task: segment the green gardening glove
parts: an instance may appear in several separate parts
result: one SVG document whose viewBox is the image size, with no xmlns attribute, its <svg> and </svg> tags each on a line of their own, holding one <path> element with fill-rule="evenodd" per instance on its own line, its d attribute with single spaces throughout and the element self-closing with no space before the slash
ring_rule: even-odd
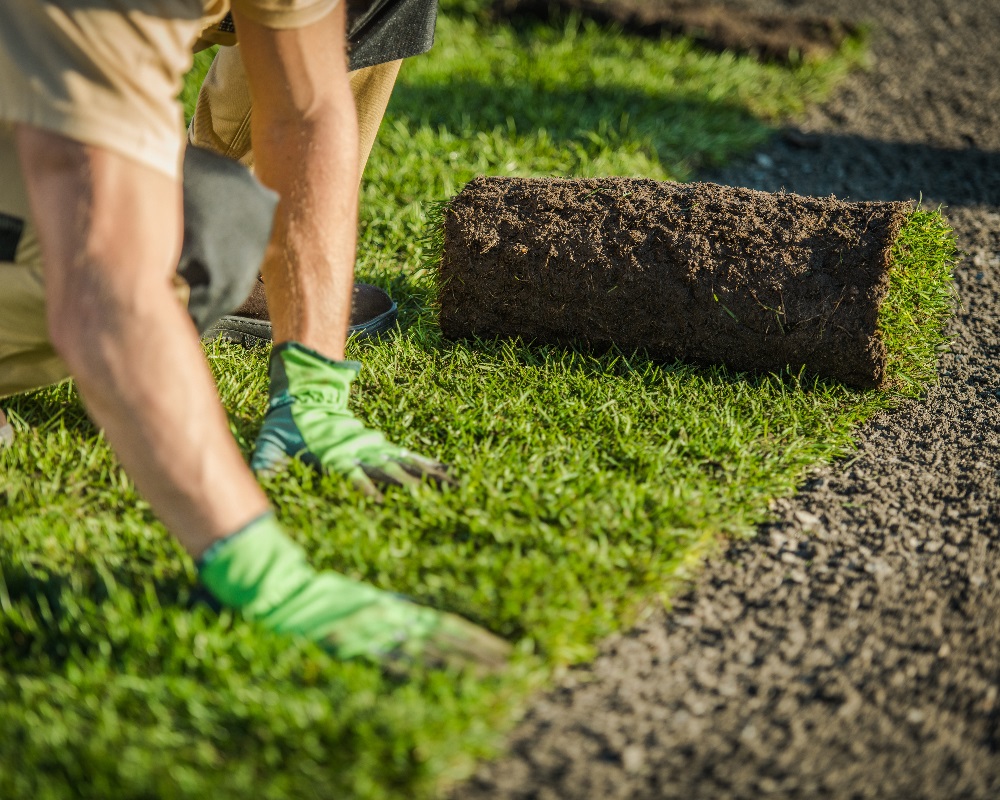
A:
<svg viewBox="0 0 1000 800">
<path fill-rule="evenodd" d="M 270 402 L 251 462 L 251 468 L 258 473 L 274 473 L 291 458 L 297 458 L 322 470 L 340 473 L 348 477 L 365 493 L 378 496 L 375 483 L 395 485 L 415 484 L 426 476 L 438 484 L 453 482 L 443 464 L 423 457 L 390 443 L 380 432 L 365 427 L 348 408 L 350 385 L 360 369 L 360 363 L 352 361 L 332 361 L 294 341 L 275 345 L 270 356 Z"/>
<path fill-rule="evenodd" d="M 274 631 L 302 636 L 316 642 L 333 655 L 345 659 L 363 658 L 376 662 L 391 670 L 417 665 L 472 670 L 481 674 L 499 671 L 506 662 L 511 648 L 506 642 L 458 616 L 433 610 L 334 572 L 317 572 L 307 563 L 304 552 L 284 534 L 271 512 L 209 548 L 197 564 L 201 581 L 219 602 Z"/>
</svg>

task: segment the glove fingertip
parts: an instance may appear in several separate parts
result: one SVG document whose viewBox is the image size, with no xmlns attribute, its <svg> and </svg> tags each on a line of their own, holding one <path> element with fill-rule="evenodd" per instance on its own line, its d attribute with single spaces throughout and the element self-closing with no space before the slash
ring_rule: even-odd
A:
<svg viewBox="0 0 1000 800">
<path fill-rule="evenodd" d="M 358 468 L 351 470 L 348 476 L 354 488 L 377 503 L 384 503 L 384 496 L 363 468 L 359 466 Z"/>
<path fill-rule="evenodd" d="M 433 461 L 407 452 L 404 457 L 397 459 L 396 463 L 410 475 L 419 479 L 428 478 L 436 484 L 454 486 L 458 484 L 457 480 L 448 473 L 448 466 L 440 462 Z"/>
</svg>

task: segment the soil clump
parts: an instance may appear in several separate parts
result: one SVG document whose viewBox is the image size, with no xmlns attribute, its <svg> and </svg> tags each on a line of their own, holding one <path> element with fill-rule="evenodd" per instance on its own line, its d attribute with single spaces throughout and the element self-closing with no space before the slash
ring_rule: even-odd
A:
<svg viewBox="0 0 1000 800">
<path fill-rule="evenodd" d="M 507 336 L 542 343 L 646 351 L 652 358 L 725 364 L 742 372 L 808 371 L 860 388 L 876 388 L 885 383 L 887 352 L 877 328 L 880 306 L 888 291 L 891 248 L 911 208 L 905 203 L 853 203 L 703 183 L 684 184 L 619 178 L 585 180 L 477 178 L 453 200 L 446 215 L 441 298 L 441 327 L 452 338 Z"/>
<path fill-rule="evenodd" d="M 859 27 L 848 21 L 829 16 L 761 12 L 753 9 L 735 8 L 722 3 L 678 2 L 674 0 L 496 0 L 492 11 L 497 19 L 522 18 L 558 19 L 574 13 L 606 25 L 617 25 L 627 32 L 654 38 L 683 37 L 691 39 L 703 48 L 718 52 L 729 51 L 752 56 L 762 61 L 788 62 L 816 60 L 831 55 L 847 38 L 861 33 Z"/>
<path fill-rule="evenodd" d="M 921 196 L 927 208 L 942 203 L 965 254 L 954 272 L 962 305 L 949 330 L 954 345 L 942 358 L 939 383 L 924 399 L 880 416 L 859 432 L 856 456 L 817 471 L 794 498 L 774 504 L 775 519 L 750 540 L 725 543 L 668 613 L 654 612 L 637 629 L 606 642 L 596 663 L 575 669 L 536 704 L 510 739 L 508 757 L 485 766 L 453 795 L 464 800 L 666 798 L 924 798 L 989 800 L 1000 796 L 1000 310 L 1000 18 L 990 4 L 961 0 L 943 6 L 931 0 L 814 0 L 809 11 L 873 21 L 873 68 L 850 77 L 830 100 L 753 156 L 704 178 L 757 189 L 856 200 L 906 200 Z M 802 10 L 803 1 L 726 0 L 725 6 L 771 13 Z"/>
</svg>

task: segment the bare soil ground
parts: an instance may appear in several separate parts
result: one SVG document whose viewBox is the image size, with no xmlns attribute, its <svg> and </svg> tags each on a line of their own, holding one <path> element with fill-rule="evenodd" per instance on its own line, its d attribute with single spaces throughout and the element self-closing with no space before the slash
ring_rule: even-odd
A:
<svg viewBox="0 0 1000 800">
<path fill-rule="evenodd" d="M 637 629 L 606 643 L 595 664 L 571 671 L 556 689 L 540 699 L 511 738 L 509 756 L 484 768 L 455 794 L 462 798 L 997 798 L 1000 794 L 1000 378 L 1000 51 L 1000 17 L 993 3 L 965 0 L 943 4 L 930 0 L 793 0 L 775 1 L 725 0 L 734 7 L 824 14 L 873 22 L 873 68 L 850 78 L 831 101 L 808 115 L 798 127 L 748 160 L 705 178 L 755 188 L 858 200 L 902 200 L 922 196 L 926 205 L 944 204 L 965 253 L 956 274 L 962 306 L 952 326 L 953 348 L 941 361 L 941 382 L 924 401 L 881 416 L 860 433 L 857 457 L 822 470 L 752 541 L 734 542 L 721 551 L 669 613 L 657 613 Z"/>
</svg>

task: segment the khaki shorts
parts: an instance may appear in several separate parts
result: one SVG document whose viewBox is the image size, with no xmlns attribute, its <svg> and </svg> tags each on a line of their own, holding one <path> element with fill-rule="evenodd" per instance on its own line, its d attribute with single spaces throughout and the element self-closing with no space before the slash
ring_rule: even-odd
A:
<svg viewBox="0 0 1000 800">
<path fill-rule="evenodd" d="M 49 342 L 45 311 L 45 299 L 40 250 L 28 209 L 27 200 L 13 144 L 12 132 L 9 127 L 0 126 L 0 397 L 58 382 L 69 374 Z M 10 259 L 12 248 L 14 257 Z"/>
<path fill-rule="evenodd" d="M 219 48 L 200 91 L 195 113 L 187 130 L 190 142 L 235 159 L 252 169 L 254 163 L 250 133 L 252 110 L 250 94 L 239 48 L 235 46 Z M 360 170 L 363 171 L 385 112 L 402 62 L 393 61 L 351 72 L 349 77 L 358 115 Z"/>
<path fill-rule="evenodd" d="M 13 142 L 12 124 L 27 124 L 114 152 L 174 177 L 178 177 L 184 140 L 182 112 L 176 99 L 180 82 L 190 63 L 191 45 L 207 24 L 225 14 L 229 4 L 223 0 L 53 0 L 43 3 L 0 0 L 0 351 L 0 397 L 55 383 L 69 376 L 67 368 L 55 352 L 48 335 L 41 255 Z"/>
<path fill-rule="evenodd" d="M 66 366 L 54 351 L 48 336 L 41 255 L 30 214 L 10 131 L 0 126 L 0 257 L 4 241 L 10 243 L 13 234 L 2 223 L 5 218 L 19 221 L 23 227 L 19 236 L 13 261 L 0 261 L 0 397 L 23 392 L 59 382 L 69 376 Z M 191 139 L 197 143 L 236 158 L 251 167 L 253 158 L 249 136 L 250 102 L 238 50 L 227 48 L 220 51 L 199 98 L 198 114 L 192 122 Z M 358 110 L 360 130 L 361 168 L 363 170 L 389 99 L 401 63 L 397 61 L 351 72 L 351 84 Z M 187 287 L 177 287 L 181 299 Z"/>
<path fill-rule="evenodd" d="M 41 254 L 31 219 L 9 123 L 26 123 L 124 155 L 167 174 L 178 176 L 184 139 L 179 107 L 174 98 L 190 61 L 190 48 L 209 20 L 221 18 L 230 4 L 222 0 L 56 0 L 44 3 L 0 1 L 0 397 L 54 384 L 69 375 L 48 338 Z M 224 47 L 199 100 L 198 113 L 191 127 L 191 140 L 252 165 L 249 134 L 250 102 L 238 49 Z M 363 168 L 391 93 L 400 61 L 352 72 L 351 83 L 358 107 Z M 337 5 L 338 0 L 235 0 L 242 12 L 276 27 L 292 27 L 314 20 Z M 74 62 L 64 51 L 67 42 L 78 60 Z M 133 10 L 127 19 L 119 11 L 126 6 Z"/>
<path fill-rule="evenodd" d="M 248 17 L 274 28 L 292 28 L 310 24 L 331 11 L 340 0 L 98 0 L 1 0 L 0 5 L 0 122 L 27 124 L 123 155 L 173 177 L 179 176 L 183 144 L 183 116 L 177 99 L 184 75 L 190 67 L 192 48 L 202 32 L 224 16 L 232 4 Z"/>
</svg>

